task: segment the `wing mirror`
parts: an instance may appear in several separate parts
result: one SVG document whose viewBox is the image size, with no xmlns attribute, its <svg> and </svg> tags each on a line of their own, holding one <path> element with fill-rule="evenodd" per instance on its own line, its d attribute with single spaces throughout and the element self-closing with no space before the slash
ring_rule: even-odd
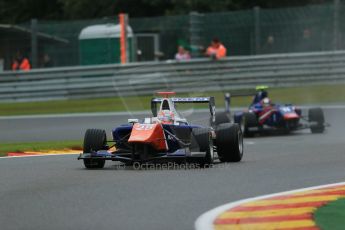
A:
<svg viewBox="0 0 345 230">
<path fill-rule="evenodd" d="M 135 123 L 139 123 L 139 119 L 128 119 L 128 123 L 135 124 Z"/>
</svg>

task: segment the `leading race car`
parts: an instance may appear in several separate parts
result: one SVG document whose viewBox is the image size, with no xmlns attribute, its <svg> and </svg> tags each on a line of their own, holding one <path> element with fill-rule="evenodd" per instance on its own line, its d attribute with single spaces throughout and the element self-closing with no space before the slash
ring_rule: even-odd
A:
<svg viewBox="0 0 345 230">
<path fill-rule="evenodd" d="M 106 133 L 104 130 L 96 129 L 89 129 L 85 132 L 83 153 L 77 158 L 83 160 L 85 167 L 89 169 L 99 168 L 103 168 L 106 160 L 119 161 L 128 164 L 132 164 L 136 163 L 141 164 L 149 162 L 156 163 L 170 161 L 182 163 L 196 163 L 202 166 L 212 164 L 217 155 L 221 162 L 236 162 L 241 161 L 243 154 L 243 139 L 241 130 L 238 124 L 224 123 L 216 120 L 214 97 L 172 98 L 173 92 L 160 92 L 163 97 L 157 98 L 153 98 L 151 102 L 152 117 L 146 118 L 141 121 L 137 119 L 129 119 L 128 123 L 112 129 L 112 141 L 107 140 Z M 207 103 L 209 107 L 211 119 L 211 124 L 207 126 L 192 125 L 176 111 L 175 106 L 178 103 Z M 113 146 L 109 146 L 110 142 L 114 142 Z M 115 151 L 110 150 L 114 145 Z"/>
<path fill-rule="evenodd" d="M 285 133 L 288 133 L 292 131 L 303 129 L 310 129 L 312 133 L 323 133 L 326 127 L 323 110 L 320 108 L 313 108 L 309 109 L 307 118 L 302 115 L 302 110 L 290 104 L 276 104 L 272 103 L 268 96 L 267 87 L 263 86 L 259 86 L 253 100 L 247 111 L 237 112 L 234 115 L 234 122 L 240 124 L 242 130 L 245 136 L 253 136 L 257 133 L 260 133 L 268 131 L 281 131 Z"/>
</svg>

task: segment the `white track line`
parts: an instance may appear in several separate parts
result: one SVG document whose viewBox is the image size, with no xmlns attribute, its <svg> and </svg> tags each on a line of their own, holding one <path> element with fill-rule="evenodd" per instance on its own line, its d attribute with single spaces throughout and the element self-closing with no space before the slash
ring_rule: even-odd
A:
<svg viewBox="0 0 345 230">
<path fill-rule="evenodd" d="M 79 153 L 69 153 L 67 154 L 51 154 L 35 155 L 28 155 L 24 156 L 26 155 L 20 156 L 8 156 L 0 157 L 0 160 L 3 159 L 20 158 L 36 157 L 40 157 L 55 156 L 59 156 L 74 155 L 79 155 Z"/>
<path fill-rule="evenodd" d="M 311 187 L 300 189 L 288 191 L 272 194 L 260 196 L 252 198 L 245 199 L 234 202 L 233 202 L 219 206 L 205 213 L 198 217 L 196 221 L 194 226 L 196 230 L 210 230 L 214 229 L 213 221 L 222 213 L 232 208 L 236 207 L 245 203 L 251 202 L 263 199 L 270 198 L 283 195 L 287 195 L 299 192 L 302 192 L 315 189 L 325 188 L 335 186 L 345 185 L 345 182 L 341 182 L 339 183 L 330 184 L 324 185 Z"/>
</svg>

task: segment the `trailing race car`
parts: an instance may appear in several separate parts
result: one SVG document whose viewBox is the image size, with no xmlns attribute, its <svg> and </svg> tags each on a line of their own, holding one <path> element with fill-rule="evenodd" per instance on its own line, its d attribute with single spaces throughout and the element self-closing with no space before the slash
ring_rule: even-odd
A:
<svg viewBox="0 0 345 230">
<path fill-rule="evenodd" d="M 156 163 L 168 161 L 183 163 L 197 163 L 203 166 L 212 164 L 217 154 L 220 162 L 237 162 L 241 161 L 243 154 L 243 139 L 241 130 L 238 124 L 224 123 L 216 120 L 214 97 L 174 98 L 169 98 L 174 92 L 161 92 L 162 98 L 153 98 L 151 101 L 151 108 L 153 116 L 139 121 L 139 119 L 129 119 L 127 124 L 117 127 L 112 130 L 112 141 L 107 141 L 106 131 L 98 129 L 89 129 L 85 132 L 83 153 L 77 158 L 83 160 L 86 168 L 103 168 L 106 160 L 119 161 L 128 164 L 132 164 L 137 163 L 141 164 L 149 162 Z M 175 106 L 178 103 L 208 103 L 211 117 L 211 125 L 207 127 L 191 124 L 176 111 Z M 111 147 L 115 147 L 115 151 L 110 151 Z M 110 142 L 115 143 L 109 147 Z M 157 104 L 159 104 L 159 108 L 157 110 Z"/>
<path fill-rule="evenodd" d="M 325 122 L 323 110 L 320 108 L 311 108 L 308 112 L 308 118 L 302 117 L 302 110 L 290 104 L 275 104 L 268 98 L 267 87 L 261 86 L 257 88 L 257 92 L 248 110 L 241 112 L 236 112 L 234 115 L 234 122 L 240 125 L 244 136 L 253 136 L 257 133 L 260 133 L 266 131 L 282 131 L 285 133 L 301 129 L 310 129 L 312 133 L 323 133 L 325 129 Z"/>
</svg>

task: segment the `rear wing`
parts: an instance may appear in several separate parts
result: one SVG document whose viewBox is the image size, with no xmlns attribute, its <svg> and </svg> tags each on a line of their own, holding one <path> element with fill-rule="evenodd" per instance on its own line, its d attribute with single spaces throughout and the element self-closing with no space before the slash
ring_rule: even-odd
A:
<svg viewBox="0 0 345 230">
<path fill-rule="evenodd" d="M 212 117 L 212 119 L 215 119 L 215 101 L 214 97 L 191 97 L 189 98 L 168 98 L 174 103 L 207 103 L 209 107 L 210 113 Z M 153 98 L 151 101 L 151 109 L 153 116 L 157 116 L 157 104 L 162 102 L 163 100 L 163 98 Z"/>
<path fill-rule="evenodd" d="M 226 93 L 224 97 L 225 103 L 225 108 L 226 112 L 230 113 L 231 98 L 234 97 L 241 97 L 256 96 L 258 91 L 264 91 L 268 89 L 268 86 L 264 85 L 259 85 L 255 87 L 255 90 L 247 90 L 238 92 L 230 93 Z"/>
<path fill-rule="evenodd" d="M 254 91 L 250 91 L 246 92 L 230 93 L 225 93 L 224 97 L 225 107 L 225 112 L 230 113 L 231 99 L 233 97 L 244 97 L 255 96 L 256 94 L 256 92 Z"/>
</svg>

